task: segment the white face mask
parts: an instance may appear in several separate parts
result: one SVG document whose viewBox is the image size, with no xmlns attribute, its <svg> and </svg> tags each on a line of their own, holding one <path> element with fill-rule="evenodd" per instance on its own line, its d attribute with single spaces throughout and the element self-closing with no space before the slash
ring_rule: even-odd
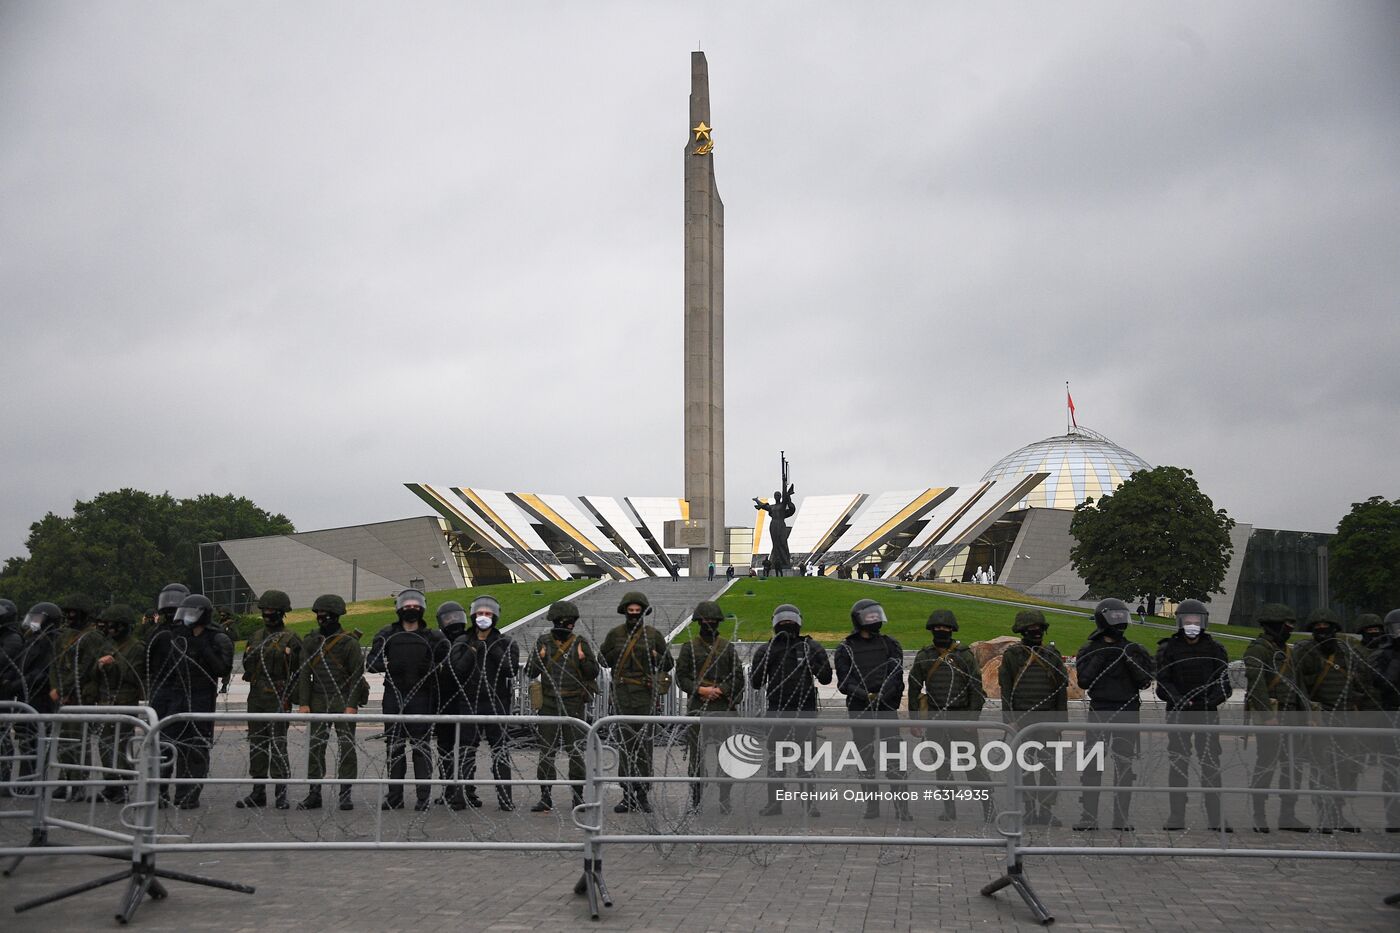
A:
<svg viewBox="0 0 1400 933">
<path fill-rule="evenodd" d="M 25 627 L 31 632 L 36 632 L 40 630 L 41 624 L 38 620 L 28 619 L 24 623 Z"/>
<path fill-rule="evenodd" d="M 1182 631 L 1189 638 L 1198 638 L 1202 630 L 1201 626 L 1193 624 L 1183 625 Z"/>
<path fill-rule="evenodd" d="M 483 630 L 491 628 L 493 621 L 493 617 L 489 614 L 482 614 L 476 616 L 474 620 L 477 628 Z"/>
</svg>

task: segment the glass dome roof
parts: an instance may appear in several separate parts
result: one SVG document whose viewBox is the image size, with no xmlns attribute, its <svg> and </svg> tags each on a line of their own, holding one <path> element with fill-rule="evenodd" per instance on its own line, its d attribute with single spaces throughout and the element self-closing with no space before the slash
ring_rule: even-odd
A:
<svg viewBox="0 0 1400 933">
<path fill-rule="evenodd" d="M 1052 437 L 1027 445 L 1005 456 L 984 474 L 983 480 L 998 480 L 1018 477 L 1037 472 L 1047 472 L 1051 475 L 1015 507 L 1020 508 L 1033 507 L 1071 509 L 1089 497 L 1098 498 L 1113 491 L 1136 470 L 1152 468 L 1146 461 L 1100 434 L 1083 427 L 1077 427 L 1067 434 Z"/>
</svg>

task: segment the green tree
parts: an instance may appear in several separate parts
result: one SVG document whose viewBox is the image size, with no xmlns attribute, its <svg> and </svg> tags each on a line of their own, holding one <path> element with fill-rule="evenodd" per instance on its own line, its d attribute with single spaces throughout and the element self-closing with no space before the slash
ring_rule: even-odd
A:
<svg viewBox="0 0 1400 933">
<path fill-rule="evenodd" d="M 0 571 L 0 593 L 24 605 L 75 590 L 85 591 L 100 601 L 111 600 L 147 608 L 164 584 L 179 580 L 197 591 L 200 583 L 199 543 L 225 539 L 290 533 L 296 530 L 285 516 L 264 511 L 246 498 L 208 494 L 178 501 L 167 493 L 154 494 L 132 489 L 121 489 L 76 502 L 71 518 L 48 514 L 32 525 L 27 542 L 29 557 L 10 557 Z"/>
<path fill-rule="evenodd" d="M 1329 579 L 1333 596 L 1360 612 L 1370 611 L 1381 614 L 1400 606 L 1400 499 L 1390 501 L 1376 495 L 1363 502 L 1352 504 L 1351 511 L 1339 521 L 1336 534 L 1329 546 Z"/>
<path fill-rule="evenodd" d="M 1069 528 L 1076 542 L 1071 551 L 1073 566 L 1094 593 L 1129 598 L 1140 595 L 1150 601 L 1163 596 L 1175 601 L 1191 598 L 1208 600 L 1209 594 L 1220 592 L 1233 549 L 1229 533 L 1236 523 L 1200 490 L 1189 469 L 1167 466 L 1134 472 L 1115 492 L 1096 501 L 1090 498 L 1076 508 Z"/>
</svg>

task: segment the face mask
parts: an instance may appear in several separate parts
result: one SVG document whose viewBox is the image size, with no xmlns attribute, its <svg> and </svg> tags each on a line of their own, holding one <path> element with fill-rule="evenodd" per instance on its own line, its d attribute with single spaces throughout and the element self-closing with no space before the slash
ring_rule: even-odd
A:
<svg viewBox="0 0 1400 933">
<path fill-rule="evenodd" d="M 1291 625 L 1284 625 L 1277 628 L 1280 643 L 1281 642 L 1287 642 L 1290 638 L 1294 631 L 1294 627 Z"/>
<path fill-rule="evenodd" d="M 1182 627 L 1182 631 L 1188 639 L 1189 638 L 1194 639 L 1199 637 L 1201 633 L 1201 626 L 1193 624 L 1189 624 Z"/>
<path fill-rule="evenodd" d="M 950 631 L 942 631 L 935 629 L 933 632 L 933 642 L 935 646 L 942 647 L 947 647 L 951 645 L 953 641 L 953 633 Z"/>
<path fill-rule="evenodd" d="M 1361 633 L 1361 644 L 1366 647 L 1371 647 L 1382 638 L 1382 633 L 1377 631 L 1369 631 Z"/>
<path fill-rule="evenodd" d="M 1315 640 L 1321 643 L 1328 643 L 1334 641 L 1335 637 L 1335 633 L 1333 629 L 1326 627 L 1316 627 L 1313 633 Z"/>
<path fill-rule="evenodd" d="M 572 626 L 567 626 L 557 625 L 552 628 L 552 632 L 556 640 L 562 642 L 567 640 L 572 634 Z"/>
<path fill-rule="evenodd" d="M 26 620 L 24 623 L 24 627 L 31 632 L 38 632 L 41 627 L 41 623 L 36 620 Z"/>
<path fill-rule="evenodd" d="M 800 630 L 800 626 L 795 623 L 780 623 L 776 629 L 779 634 L 785 634 L 791 636 L 797 636 Z"/>
<path fill-rule="evenodd" d="M 1039 630 L 1030 630 L 1023 633 L 1023 641 L 1026 645 L 1033 646 L 1038 646 L 1042 644 L 1044 636 L 1044 632 Z"/>
<path fill-rule="evenodd" d="M 331 635 L 336 633 L 339 628 L 339 624 L 338 617 L 331 615 L 317 615 L 318 630 L 324 635 Z"/>
<path fill-rule="evenodd" d="M 883 623 L 879 622 L 874 623 L 861 626 L 863 630 L 870 633 L 872 636 L 880 633 Z"/>
<path fill-rule="evenodd" d="M 1120 638 L 1120 639 L 1124 637 L 1127 629 L 1127 624 L 1119 626 L 1116 625 L 1111 627 L 1111 631 L 1114 637 Z"/>
<path fill-rule="evenodd" d="M 719 627 L 717 623 L 709 622 L 701 622 L 698 627 L 700 636 L 707 641 L 712 641 L 716 637 Z"/>
<path fill-rule="evenodd" d="M 478 630 L 489 630 L 494 624 L 494 617 L 489 614 L 480 614 L 475 617 L 474 622 Z"/>
<path fill-rule="evenodd" d="M 82 628 L 86 621 L 84 616 L 80 613 L 65 614 L 65 624 L 69 627 L 76 629 Z"/>
<path fill-rule="evenodd" d="M 272 612 L 268 613 L 264 613 L 262 617 L 266 627 L 273 629 L 281 628 L 284 623 L 284 618 L 282 613 L 278 612 Z"/>
<path fill-rule="evenodd" d="M 628 626 L 635 627 L 641 623 L 643 617 L 643 613 L 635 613 L 629 612 L 625 614 L 625 621 Z"/>
<path fill-rule="evenodd" d="M 399 621 L 407 623 L 415 623 L 419 622 L 423 619 L 424 611 L 422 607 L 416 606 L 406 606 L 397 610 L 396 614 Z"/>
</svg>

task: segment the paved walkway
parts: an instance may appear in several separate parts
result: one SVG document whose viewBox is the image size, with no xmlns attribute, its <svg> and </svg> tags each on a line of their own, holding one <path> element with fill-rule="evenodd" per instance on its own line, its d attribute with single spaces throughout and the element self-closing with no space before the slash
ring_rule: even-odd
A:
<svg viewBox="0 0 1400 933">
<path fill-rule="evenodd" d="M 723 851 L 676 851 L 666 860 L 650 847 L 608 852 L 605 871 L 616 905 L 605 911 L 598 929 L 636 931 L 704 930 L 845 931 L 866 929 L 1037 930 L 1023 902 L 1008 889 L 989 899 L 977 891 L 999 872 L 997 858 L 980 852 L 885 849 L 757 850 L 772 860 L 765 866 Z M 162 865 L 257 884 L 257 894 L 243 895 L 171 882 L 168 900 L 143 904 L 132 927 L 153 931 L 462 931 L 563 931 L 589 926 L 585 901 L 571 893 L 575 861 L 558 856 L 421 853 L 277 853 L 165 857 Z M 1071 858 L 1029 862 L 1027 873 L 1056 918 L 1055 930 L 1194 932 L 1209 930 L 1392 931 L 1400 927 L 1400 907 L 1384 907 L 1382 897 L 1400 890 L 1400 872 L 1339 863 L 1277 863 L 1237 859 Z M 107 872 L 112 862 L 64 859 L 27 862 L 13 879 L 0 879 L 0 908 L 6 933 L 112 927 L 118 889 L 113 886 L 15 916 L 10 911 L 17 901 Z"/>
</svg>

